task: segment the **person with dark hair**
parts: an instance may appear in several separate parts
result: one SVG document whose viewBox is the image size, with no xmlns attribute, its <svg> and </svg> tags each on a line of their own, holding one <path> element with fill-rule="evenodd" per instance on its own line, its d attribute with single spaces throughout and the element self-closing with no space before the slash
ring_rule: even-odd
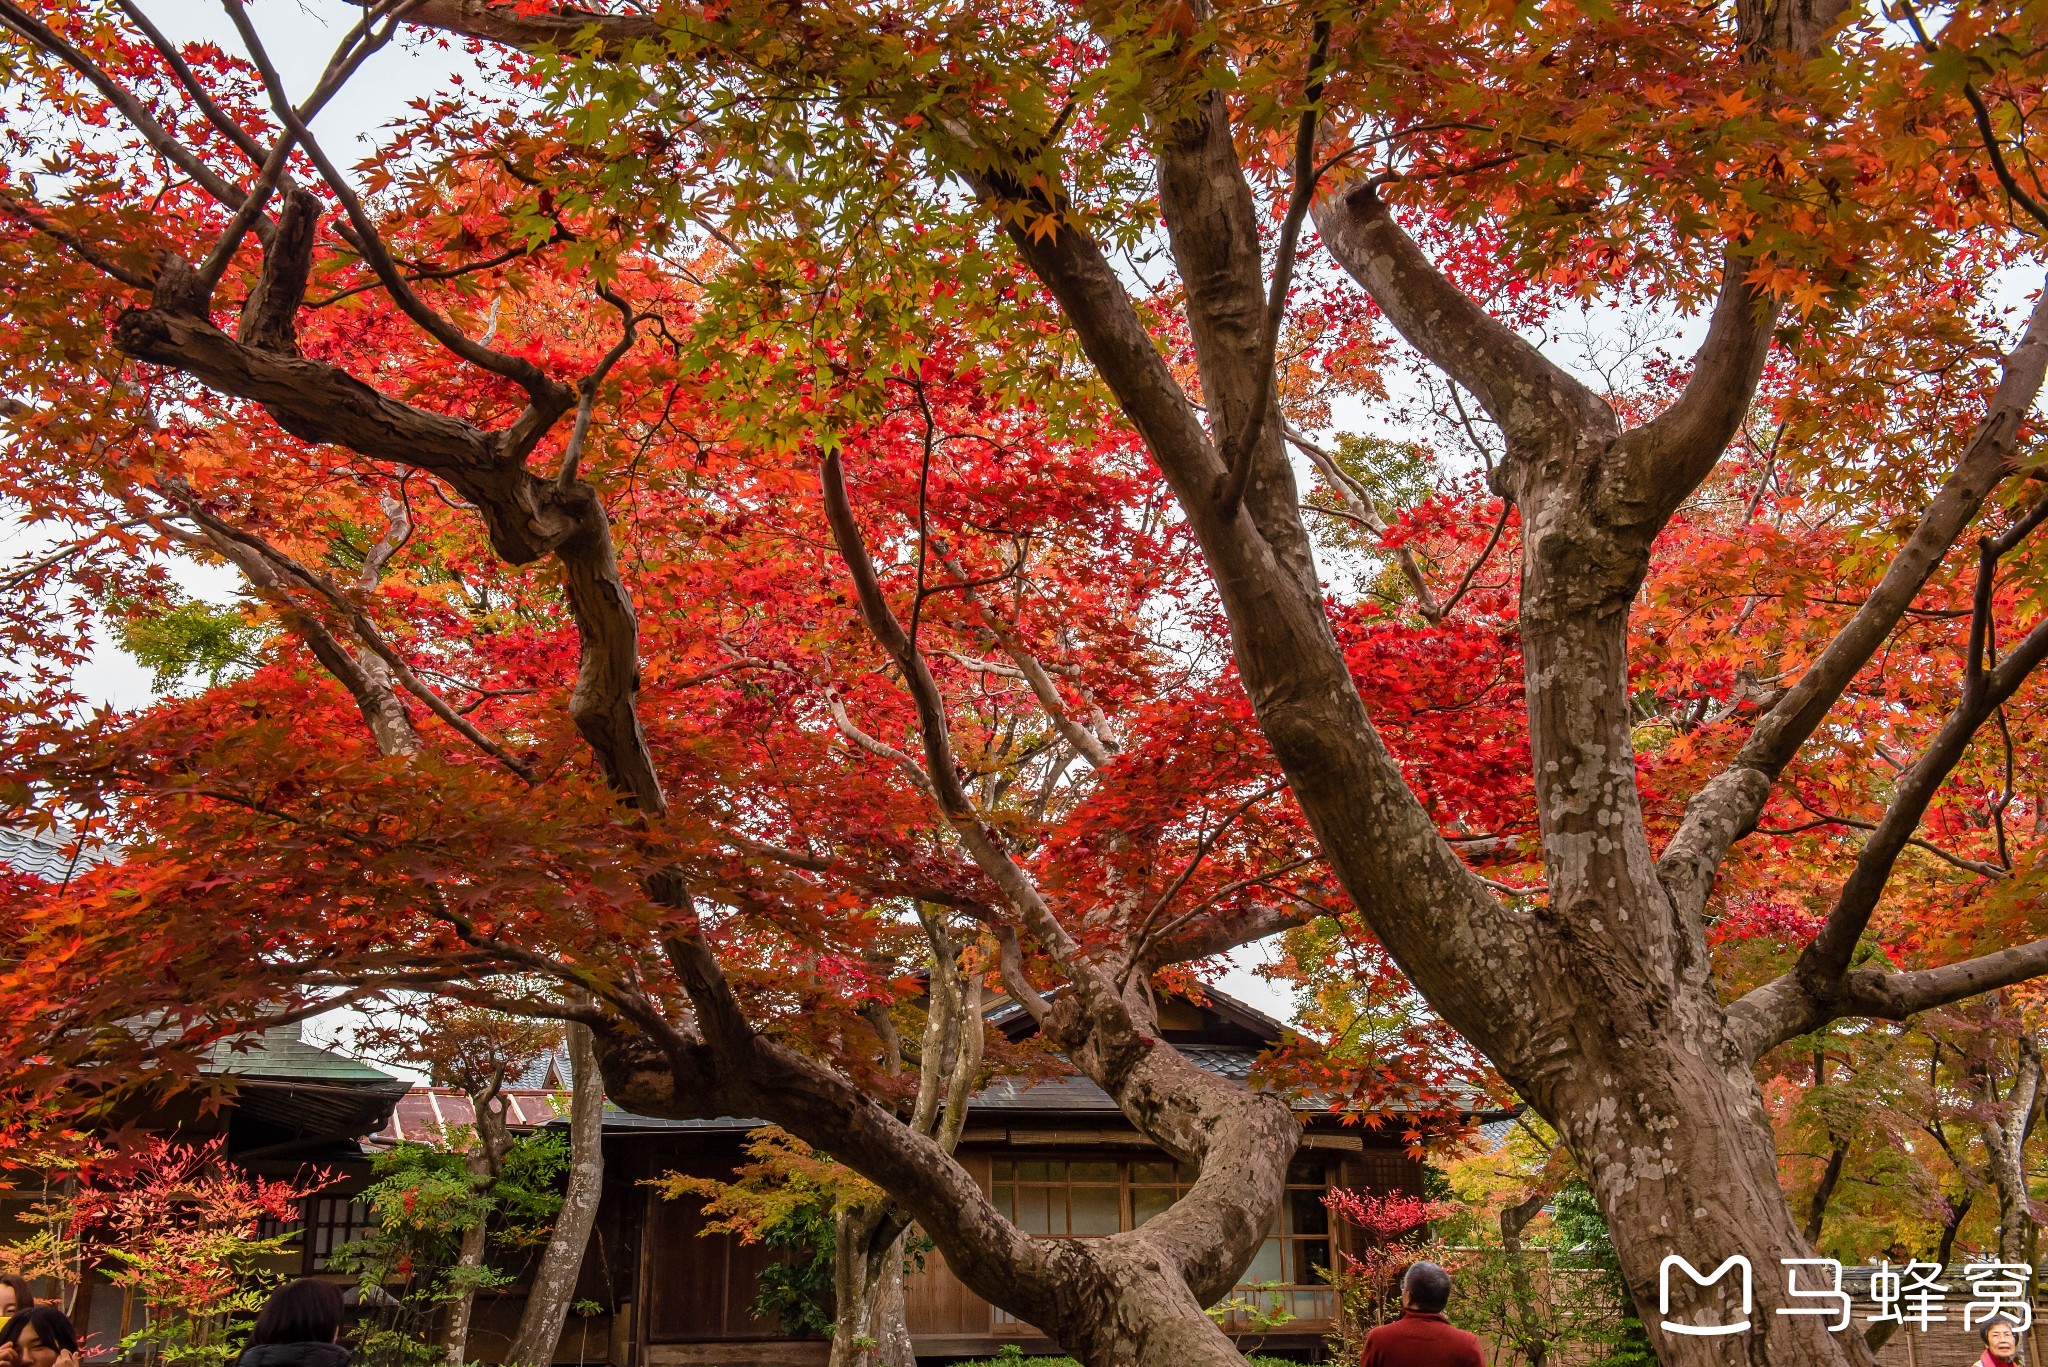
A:
<svg viewBox="0 0 2048 1367">
<path fill-rule="evenodd" d="M 2019 1324 L 2005 1315 L 1995 1315 L 1978 1325 L 1978 1333 L 1986 1348 L 1976 1367 L 2008 1367 L 2020 1359 Z"/>
<path fill-rule="evenodd" d="M 339 1342 L 344 1316 L 342 1292 L 335 1284 L 313 1278 L 303 1278 L 288 1283 L 275 1293 L 258 1314 L 248 1344 L 238 1359 L 237 1367 L 348 1367 L 351 1355 Z"/>
<path fill-rule="evenodd" d="M 1477 1336 L 1452 1326 L 1444 1313 L 1452 1290 L 1449 1272 L 1435 1263 L 1419 1260 L 1408 1267 L 1401 1281 L 1402 1318 L 1372 1330 L 1367 1336 L 1360 1367 L 1485 1367 Z"/>
<path fill-rule="evenodd" d="M 0 1274 L 0 1324 L 15 1315 L 32 1307 L 36 1302 L 27 1280 L 17 1274 Z"/>
<path fill-rule="evenodd" d="M 8 1319 L 0 1329 L 0 1367 L 78 1367 L 79 1339 L 67 1316 L 55 1306 L 31 1305 Z"/>
</svg>

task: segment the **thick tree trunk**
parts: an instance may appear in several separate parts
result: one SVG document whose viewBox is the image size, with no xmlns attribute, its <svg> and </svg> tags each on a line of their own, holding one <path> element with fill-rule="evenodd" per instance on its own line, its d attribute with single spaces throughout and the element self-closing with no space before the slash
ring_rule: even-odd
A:
<svg viewBox="0 0 2048 1367">
<path fill-rule="evenodd" d="M 474 1147 L 465 1157 L 475 1189 L 480 1194 L 488 1193 L 499 1175 L 511 1139 L 505 1123 L 504 1072 L 499 1069 L 487 1082 L 471 1087 L 471 1099 L 475 1130 Z M 457 1289 L 445 1307 L 440 1341 L 451 1367 L 461 1367 L 466 1360 L 475 1300 L 475 1278 L 469 1274 L 484 1266 L 488 1240 L 489 1219 L 486 1213 L 464 1232 L 453 1273 Z"/>
<path fill-rule="evenodd" d="M 1530 1367 L 1546 1367 L 1552 1340 L 1546 1318 L 1538 1303 L 1529 1256 L 1521 1237 L 1523 1232 L 1552 1196 L 1548 1187 L 1531 1192 L 1521 1201 L 1500 1211 L 1499 1224 L 1510 1281 L 1511 1305 L 1506 1313 L 1511 1325 L 1509 1333 Z"/>
<path fill-rule="evenodd" d="M 570 1128 L 571 1156 L 564 1201 L 534 1277 L 515 1337 L 505 1359 L 508 1364 L 543 1367 L 552 1362 L 573 1298 L 602 1195 L 604 1172 L 602 1144 L 603 1084 L 588 1026 L 573 1024 L 568 1028 L 572 1081 Z"/>
<path fill-rule="evenodd" d="M 2004 1098 L 1999 1096 L 1994 1078 L 1987 1076 L 1980 1084 L 1981 1125 L 1987 1158 L 1986 1167 L 1998 1205 L 1997 1246 L 2000 1262 L 2024 1262 L 2034 1215 L 2024 1160 L 2024 1147 L 2035 1120 L 2043 1081 L 2042 1059 L 2032 1039 L 2021 1037 L 2018 1065 L 2013 1083 Z"/>
<path fill-rule="evenodd" d="M 1060 1328 L 1047 1330 L 1085 1367 L 1243 1367 L 1244 1360 L 1233 1341 L 1209 1318 L 1169 1259 L 1145 1241 L 1113 1246 L 1109 1241 L 1065 1242 L 1056 1258 L 1053 1291 L 1063 1301 Z"/>
<path fill-rule="evenodd" d="M 898 1236 L 883 1255 L 870 1318 L 870 1335 L 875 1341 L 875 1361 L 879 1367 L 916 1367 L 916 1356 L 908 1324 L 903 1265 L 907 1234 Z"/>
<path fill-rule="evenodd" d="M 1823 1230 L 1827 1210 L 1845 1167 L 1851 1144 L 1849 1138 L 1839 1138 L 1833 1142 L 1829 1156 L 1811 1199 L 1803 1236 L 1808 1243 L 1817 1245 Z"/>
<path fill-rule="evenodd" d="M 1789 1298 L 1786 1258 L 1812 1257 L 1778 1184 L 1775 1146 L 1748 1066 L 1723 1063 L 1689 1047 L 1681 1020 L 1670 1019 L 1671 1037 L 1663 1043 L 1606 1029 L 1582 1030 L 1578 1065 L 1553 1080 L 1536 1104 L 1563 1134 L 1605 1212 L 1626 1283 L 1664 1367 L 1725 1367 L 1736 1362 L 1768 1367 L 1844 1367 L 1873 1361 L 1856 1329 L 1830 1334 L 1825 1316 L 1777 1314 L 1781 1308 L 1813 1309 L 1819 1302 Z M 1748 1259 L 1752 1294 L 1747 1316 L 1742 1313 L 1739 1267 L 1703 1288 L 1681 1268 L 1663 1266 L 1673 1255 L 1710 1277 L 1731 1256 Z M 1748 1330 L 1719 1337 L 1671 1332 L 1664 1322 L 1696 1327 L 1737 1324 L 1746 1319 Z M 1802 1269 L 1801 1289 L 1817 1286 L 1813 1269 Z M 1660 1283 L 1669 1287 L 1669 1313 L 1660 1308 Z"/>
</svg>

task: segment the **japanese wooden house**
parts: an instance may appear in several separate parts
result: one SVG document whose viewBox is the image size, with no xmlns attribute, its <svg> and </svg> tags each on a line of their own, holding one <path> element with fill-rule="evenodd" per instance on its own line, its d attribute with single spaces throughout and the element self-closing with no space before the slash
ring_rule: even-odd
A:
<svg viewBox="0 0 2048 1367">
<path fill-rule="evenodd" d="M 726 1234 L 707 1234 L 699 1198 L 664 1199 L 645 1184 L 669 1171 L 723 1178 L 745 1160 L 743 1145 L 760 1122 L 742 1116 L 668 1121 L 612 1109 L 605 1114 L 606 1192 L 578 1296 L 606 1313 L 571 1320 L 557 1361 L 607 1362 L 615 1367 L 736 1367 L 824 1362 L 825 1343 L 789 1337 L 753 1313 L 760 1273 L 782 1254 Z M 1101 1089 L 1076 1075 L 1028 1083 L 998 1082 L 976 1097 L 958 1155 L 986 1192 L 1027 1231 L 1046 1235 L 1101 1236 L 1133 1228 L 1171 1203 L 1190 1177 L 1140 1137 Z M 1280 1328 L 1256 1332 L 1244 1315 L 1227 1325 L 1259 1352 L 1315 1355 L 1331 1326 L 1333 1293 L 1318 1272 L 1347 1244 L 1343 1227 L 1333 1228 L 1322 1199 L 1330 1187 L 1420 1193 L 1421 1171 L 1392 1126 L 1375 1133 L 1319 1111 L 1302 1114 L 1306 1133 L 1271 1233 L 1245 1275 L 1245 1299 L 1268 1311 L 1277 1297 L 1292 1318 Z M 972 1294 L 933 1252 L 905 1284 L 910 1329 L 921 1359 L 986 1358 L 1008 1343 L 1035 1354 L 1059 1351 L 1045 1335 Z M 1161 1006 L 1162 1033 L 1202 1066 L 1242 1080 L 1283 1026 L 1218 992 L 1201 1004 L 1172 999 Z M 438 1127 L 465 1122 L 467 1104 L 459 1094 L 417 1089 L 400 1106 L 381 1139 L 426 1138 Z M 480 1303 L 471 1360 L 495 1361 L 517 1319 L 521 1287 L 513 1286 L 494 1304 Z M 519 1092 L 514 1104 L 531 1122 L 548 1113 L 544 1097 Z M 990 1023 L 1017 1032 L 1021 1013 L 997 1007 Z"/>
</svg>

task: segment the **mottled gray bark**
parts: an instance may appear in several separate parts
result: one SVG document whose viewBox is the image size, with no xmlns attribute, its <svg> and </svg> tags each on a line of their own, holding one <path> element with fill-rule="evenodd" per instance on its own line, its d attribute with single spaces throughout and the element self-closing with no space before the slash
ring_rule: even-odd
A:
<svg viewBox="0 0 2048 1367">
<path fill-rule="evenodd" d="M 834 1273 L 835 1317 L 827 1367 L 915 1367 L 915 1356 L 906 1319 L 903 1292 L 903 1264 L 907 1234 L 901 1221 L 892 1217 L 885 1206 L 845 1208 L 835 1215 Z"/>
<path fill-rule="evenodd" d="M 1979 1125 L 1986 1154 L 1986 1171 L 1999 1208 L 1996 1233 L 1999 1261 L 2011 1263 L 2027 1262 L 2035 1222 L 2024 1149 L 2040 1114 L 2044 1067 L 2036 1040 L 2022 1034 L 2017 1043 L 2017 1064 L 2002 1096 L 1998 1079 L 1987 1070 L 1977 1081 Z"/>
<path fill-rule="evenodd" d="M 552 1363 L 572 1302 L 602 1197 L 605 1168 L 602 1141 L 603 1081 L 589 1027 L 574 1023 L 568 1027 L 572 1090 L 569 1121 L 570 1161 L 563 1202 L 533 1278 L 516 1333 L 504 1359 L 507 1364 L 542 1367 Z"/>
<path fill-rule="evenodd" d="M 479 1222 L 463 1232 L 457 1257 L 451 1269 L 459 1288 L 443 1306 L 439 1343 L 450 1367 L 461 1367 L 466 1361 L 474 1308 L 474 1290 L 467 1280 L 468 1276 L 484 1266 L 487 1241 L 487 1230 L 485 1222 Z"/>
<path fill-rule="evenodd" d="M 486 1215 L 464 1230 L 451 1276 L 456 1290 L 443 1306 L 439 1342 L 451 1367 L 461 1367 L 467 1359 L 475 1302 L 475 1285 L 472 1275 L 484 1266 L 488 1243 L 489 1221 Z M 471 1092 L 470 1099 L 475 1123 L 470 1147 L 464 1156 L 475 1191 L 486 1196 L 501 1172 L 511 1141 L 505 1122 L 504 1073 L 500 1068 Z"/>
</svg>

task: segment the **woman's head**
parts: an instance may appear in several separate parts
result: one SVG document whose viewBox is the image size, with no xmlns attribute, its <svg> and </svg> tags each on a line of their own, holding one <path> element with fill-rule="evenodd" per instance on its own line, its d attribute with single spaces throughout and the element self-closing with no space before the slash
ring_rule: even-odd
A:
<svg viewBox="0 0 2048 1367">
<path fill-rule="evenodd" d="M 1997 1316 L 1981 1324 L 1980 1335 L 1993 1358 L 2003 1362 L 2013 1361 L 2017 1357 L 2018 1340 L 2015 1323 L 2006 1317 Z"/>
<path fill-rule="evenodd" d="M 21 1276 L 13 1274 L 0 1274 L 0 1323 L 34 1305 L 35 1299 L 26 1280 Z"/>
<path fill-rule="evenodd" d="M 0 1348 L 12 1348 L 15 1361 L 23 1367 L 53 1367 L 61 1353 L 77 1353 L 79 1341 L 67 1317 L 54 1306 L 37 1305 L 15 1315 L 0 1329 Z"/>
<path fill-rule="evenodd" d="M 256 1319 L 249 1342 L 253 1345 L 314 1342 L 331 1343 L 338 1340 L 343 1320 L 343 1302 L 341 1290 L 332 1283 L 310 1278 L 303 1278 L 286 1284 L 271 1297 Z"/>
</svg>

